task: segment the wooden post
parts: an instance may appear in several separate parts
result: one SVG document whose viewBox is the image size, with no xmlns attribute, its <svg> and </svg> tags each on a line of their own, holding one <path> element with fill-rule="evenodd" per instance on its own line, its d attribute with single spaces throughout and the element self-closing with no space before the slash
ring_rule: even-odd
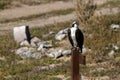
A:
<svg viewBox="0 0 120 80">
<path fill-rule="evenodd" d="M 86 64 L 86 56 L 85 56 L 81 54 L 79 54 L 79 64 L 87 65 Z"/>
<path fill-rule="evenodd" d="M 79 67 L 80 69 L 79 64 L 87 65 L 86 64 L 86 57 L 79 52 L 79 49 L 75 48 L 72 48 L 71 51 L 72 51 L 71 62 L 71 69 L 72 67 L 71 71 L 72 69 L 71 80 L 80 80 L 81 78 L 80 79 Z"/>
<path fill-rule="evenodd" d="M 72 71 L 71 80 L 80 80 L 79 69 L 79 56 L 80 54 L 78 49 L 76 48 L 72 48 L 72 52 L 71 61 L 71 65 Z"/>
</svg>

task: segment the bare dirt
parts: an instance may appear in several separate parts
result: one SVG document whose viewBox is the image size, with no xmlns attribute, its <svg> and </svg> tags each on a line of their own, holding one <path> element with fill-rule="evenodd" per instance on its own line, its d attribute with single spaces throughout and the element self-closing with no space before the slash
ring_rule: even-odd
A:
<svg viewBox="0 0 120 80">
<path fill-rule="evenodd" d="M 74 4 L 71 2 L 66 2 L 58 1 L 56 2 L 50 3 L 38 5 L 30 6 L 24 6 L 15 8 L 2 10 L 0 13 L 0 21 L 5 20 L 7 20 L 19 18 L 28 16 L 41 14 L 50 12 L 58 10 L 64 10 L 74 8 Z M 14 28 L 12 27 L 24 25 L 29 25 L 30 27 L 31 28 L 36 27 L 40 27 L 51 24 L 64 22 L 72 20 L 75 20 L 75 16 L 76 16 L 75 12 L 65 15 L 56 16 L 48 17 L 47 19 L 41 18 L 43 19 L 35 19 L 27 21 L 18 22 L 18 21 L 13 22 L 1 23 L 0 24 L 0 33 L 1 31 L 4 32 L 6 30 L 11 30 Z M 120 12 L 119 8 L 114 8 L 110 9 L 108 8 L 104 8 L 95 12 L 95 15 L 101 15 L 102 12 L 102 15 L 111 14 L 117 13 Z M 98 5 L 100 5 L 106 2 L 108 0 L 95 0 L 95 3 Z"/>
<path fill-rule="evenodd" d="M 59 1 L 57 2 L 44 4 L 32 6 L 27 6 L 21 7 L 10 9 L 4 10 L 0 12 L 0 20 L 10 19 L 23 17 L 26 16 L 34 15 L 38 14 L 45 13 L 57 10 L 64 10 L 69 8 L 73 8 L 73 4 L 70 2 L 65 2 Z"/>
</svg>

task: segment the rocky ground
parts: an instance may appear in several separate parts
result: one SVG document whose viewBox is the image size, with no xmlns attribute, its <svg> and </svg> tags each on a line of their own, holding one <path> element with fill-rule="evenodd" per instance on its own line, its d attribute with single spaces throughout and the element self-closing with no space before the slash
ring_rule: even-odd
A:
<svg viewBox="0 0 120 80">
<path fill-rule="evenodd" d="M 30 79 L 37 80 L 35 79 L 44 80 L 42 79 L 51 80 L 69 80 L 70 78 L 70 55 L 69 57 L 70 49 L 71 45 L 65 46 L 65 45 L 69 44 L 66 38 L 66 34 L 61 34 L 62 31 L 68 27 L 69 27 L 70 23 L 71 22 L 76 19 L 76 15 L 73 2 L 70 0 L 64 1 L 60 0 L 48 2 L 41 2 L 43 3 L 36 2 L 39 4 L 30 4 L 26 4 L 28 3 L 21 0 L 20 0 L 19 5 L 19 6 L 14 6 L 0 11 L 0 35 L 2 36 L 0 39 L 3 44 L 1 44 L 0 48 L 4 50 L 4 52 L 3 53 L 1 49 L 0 52 L 1 53 L 0 60 L 0 78 L 4 80 L 4 79 L 8 80 L 13 79 L 13 80 L 18 78 L 22 80 L 28 79 L 25 77 L 27 76 L 29 80 Z M 110 59 L 106 58 L 105 59 L 101 59 L 101 54 L 99 59 L 99 57 L 94 58 L 94 57 L 89 55 L 92 53 L 89 47 L 85 47 L 84 50 L 87 56 L 87 62 L 88 62 L 86 66 L 82 65 L 81 66 L 81 71 L 82 79 L 85 80 L 119 80 L 120 73 L 119 70 L 120 65 L 118 61 L 120 60 L 120 57 L 115 57 L 115 59 L 116 63 L 112 62 L 114 61 L 114 54 L 118 52 L 119 54 L 119 45 L 115 45 L 109 47 L 112 48 L 108 53 L 109 57 L 111 57 Z M 9 33 L 10 34 L 14 34 L 12 32 L 13 27 L 19 26 L 23 25 L 29 25 L 31 30 L 32 37 L 34 37 L 33 44 L 30 45 L 24 41 L 17 45 L 17 47 L 12 47 L 16 45 L 17 44 L 13 44 L 13 39 L 11 43 L 10 41 L 9 37 L 11 38 L 8 34 L 8 36 L 4 38 L 3 36 Z M 109 6 L 104 8 L 101 8 L 97 9 L 95 13 L 96 16 L 107 15 L 116 14 L 120 12 L 120 11 L 119 7 L 115 7 L 109 8 Z M 45 37 L 51 36 L 47 42 L 47 40 L 41 40 L 41 34 L 39 38 L 35 37 L 34 34 L 37 35 L 35 34 L 39 35 L 37 33 L 44 34 L 45 39 L 47 38 Z M 108 0 L 95 0 L 95 3 L 99 6 L 103 4 L 107 3 Z M 115 24 L 111 24 L 113 25 L 109 26 L 111 30 L 114 29 L 119 32 L 120 26 Z M 52 37 L 53 40 L 56 39 L 55 42 L 57 43 L 52 43 L 51 38 Z M 47 54 L 43 54 L 45 49 L 47 49 Z M 53 30 L 55 30 L 53 35 L 51 35 L 52 31 Z M 67 23 L 67 27 L 66 25 L 62 26 L 62 22 L 63 24 Z M 10 51 L 9 57 L 8 55 L 7 48 L 9 52 Z M 18 55 L 13 55 L 10 53 L 15 53 Z M 92 57 L 94 61 L 89 61 Z M 35 58 L 35 61 L 34 59 L 30 60 L 29 58 Z M 62 35 L 63 39 L 59 38 L 59 36 L 61 37 Z M 49 57 L 53 57 L 51 58 L 46 58 L 46 56 Z M 59 53 L 61 54 L 56 55 L 54 54 Z M 62 57 L 58 58 L 58 57 L 62 55 L 63 57 Z M 8 40 L 2 41 L 7 38 Z M 18 5 L 18 2 L 15 0 L 15 5 L 16 1 Z M 45 33 L 42 33 L 44 29 Z M 36 46 L 36 40 L 38 44 Z M 119 44 L 120 43 L 116 41 L 117 44 Z M 6 42 L 9 42 L 9 44 L 6 44 Z M 39 31 L 38 29 L 43 29 Z M 63 54 L 63 53 L 66 55 L 63 56 Z M 53 29 L 53 25 L 55 29 Z M 14 59 L 11 57 L 15 57 Z M 19 56 L 21 57 L 19 60 Z M 90 41 L 92 38 L 91 36 Z M 48 29 L 45 28 L 50 28 Z M 45 77 L 47 76 L 48 78 Z"/>
</svg>

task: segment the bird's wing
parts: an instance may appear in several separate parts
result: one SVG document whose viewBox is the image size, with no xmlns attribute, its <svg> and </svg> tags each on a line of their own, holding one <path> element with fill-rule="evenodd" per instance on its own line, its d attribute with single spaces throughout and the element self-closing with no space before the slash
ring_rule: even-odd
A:
<svg viewBox="0 0 120 80">
<path fill-rule="evenodd" d="M 79 49 L 80 47 L 80 49 L 82 53 L 83 41 L 84 43 L 84 38 L 83 34 L 80 29 L 77 29 L 76 34 L 76 38 Z"/>
<path fill-rule="evenodd" d="M 72 30 L 68 29 L 68 37 L 69 41 L 73 47 L 73 42 L 71 36 L 71 31 Z"/>
</svg>

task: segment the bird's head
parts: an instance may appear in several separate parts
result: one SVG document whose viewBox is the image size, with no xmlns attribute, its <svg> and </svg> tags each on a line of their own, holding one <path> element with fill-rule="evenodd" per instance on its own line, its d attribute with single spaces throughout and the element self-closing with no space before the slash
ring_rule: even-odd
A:
<svg viewBox="0 0 120 80">
<path fill-rule="evenodd" d="M 74 27 L 78 28 L 79 24 L 79 23 L 75 21 L 72 23 L 72 27 Z"/>
</svg>

